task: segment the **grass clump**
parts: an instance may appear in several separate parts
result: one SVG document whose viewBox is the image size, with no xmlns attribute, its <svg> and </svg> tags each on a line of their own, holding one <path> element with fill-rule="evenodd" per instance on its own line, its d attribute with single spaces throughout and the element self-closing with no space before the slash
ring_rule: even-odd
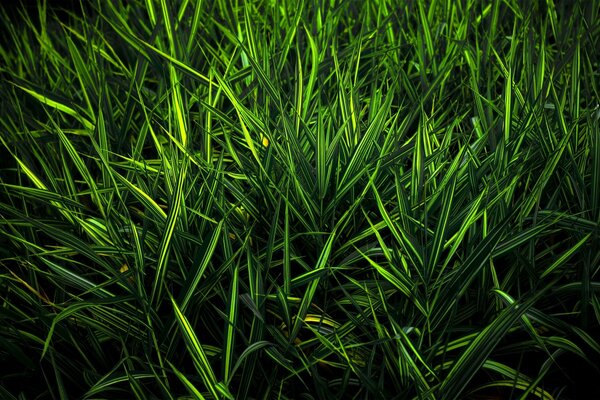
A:
<svg viewBox="0 0 600 400">
<path fill-rule="evenodd" d="M 0 144 L 3 165 L 0 171 L 0 363 L 3 367 L 0 390 L 5 398 L 227 398 L 338 399 L 573 398 L 595 388 L 600 356 L 599 302 L 600 143 L 598 98 L 600 30 L 597 1 L 565 3 L 504 1 L 356 2 L 108 1 L 94 1 L 57 13 L 43 2 L 32 13 L 2 14 L 2 23 L 8 27 L 2 42 Z M 572 373 L 573 365 L 585 365 L 585 372 Z"/>
</svg>

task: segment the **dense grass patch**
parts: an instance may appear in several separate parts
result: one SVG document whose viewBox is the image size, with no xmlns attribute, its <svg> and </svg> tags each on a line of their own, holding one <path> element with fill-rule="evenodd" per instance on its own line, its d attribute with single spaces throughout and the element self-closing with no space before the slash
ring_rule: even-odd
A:
<svg viewBox="0 0 600 400">
<path fill-rule="evenodd" d="M 15 398 L 444 399 L 471 398 L 574 399 L 597 387 L 600 357 L 600 99 L 600 2 L 533 1 L 279 1 L 99 0 L 58 13 L 42 1 L 34 12 L 2 13 L 0 21 L 7 28 L 0 43 L 0 147 L 2 167 L 0 174 L 0 398 Z"/>
</svg>

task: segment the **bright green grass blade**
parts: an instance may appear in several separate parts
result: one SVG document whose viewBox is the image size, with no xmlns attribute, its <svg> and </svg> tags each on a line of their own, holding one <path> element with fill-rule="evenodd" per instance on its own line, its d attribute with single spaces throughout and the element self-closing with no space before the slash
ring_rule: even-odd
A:
<svg viewBox="0 0 600 400">
<path fill-rule="evenodd" d="M 379 211 L 387 227 L 391 232 L 397 243 L 401 246 L 407 257 L 410 263 L 416 267 L 418 271 L 422 270 L 423 261 L 420 250 L 411 238 L 407 234 L 405 230 L 398 228 L 398 224 L 394 221 L 386 210 L 377 189 L 373 185 L 372 188 Z"/>
<path fill-rule="evenodd" d="M 451 304 L 456 304 L 458 299 L 465 291 L 470 284 L 479 274 L 481 269 L 485 264 L 489 255 L 500 242 L 505 234 L 505 230 L 511 219 L 507 218 L 495 227 L 493 232 L 484 238 L 472 251 L 460 267 L 449 276 L 449 281 L 442 286 L 438 291 L 431 306 L 432 311 L 429 319 L 434 327 L 439 324 L 443 323 L 443 319 L 451 309 Z"/>
<path fill-rule="evenodd" d="M 172 305 L 175 312 L 176 319 L 184 339 L 187 350 L 192 358 L 193 359 L 195 368 L 207 389 L 214 399 L 221 398 L 219 393 L 223 390 L 219 386 L 215 374 L 204 350 L 198 339 L 194 330 L 175 302 L 175 300 L 171 298 Z"/>
<path fill-rule="evenodd" d="M 456 186 L 456 179 L 451 179 L 449 186 L 445 187 L 441 204 L 442 212 L 435 228 L 434 237 L 431 252 L 428 256 L 428 264 L 426 267 L 426 273 L 429 277 L 435 269 L 441 256 L 445 238 L 446 239 L 449 222 L 449 219 L 453 204 L 452 203 L 454 198 Z"/>
<path fill-rule="evenodd" d="M 223 379 L 226 383 L 230 381 L 233 364 L 235 341 L 235 335 L 237 328 L 237 316 L 238 312 L 237 308 L 238 302 L 239 278 L 239 269 L 236 264 L 233 271 L 233 277 L 230 290 L 227 325 L 225 342 L 223 356 L 224 360 L 223 367 L 224 370 Z"/>
<path fill-rule="evenodd" d="M 130 191 L 144 206 L 146 210 L 150 212 L 160 221 L 167 221 L 167 215 L 159 205 L 144 191 L 128 180 L 124 177 L 117 173 L 115 174 L 116 178 L 122 182 Z"/>
<path fill-rule="evenodd" d="M 421 302 L 414 294 L 414 283 L 399 270 L 395 269 L 389 271 L 385 268 L 374 261 L 358 249 L 356 249 L 363 258 L 367 260 L 372 267 L 387 281 L 391 283 L 396 288 L 414 303 L 418 310 L 426 316 L 427 312 L 424 306 Z"/>
<path fill-rule="evenodd" d="M 68 35 L 66 39 L 70 55 L 73 62 L 87 108 L 89 119 L 95 122 L 96 118 L 92 100 L 96 100 L 92 97 L 94 93 L 98 93 L 98 89 L 92 79 L 89 68 L 88 69 L 77 47 Z"/>
<path fill-rule="evenodd" d="M 385 102 L 380 108 L 358 144 L 355 148 L 342 177 L 338 184 L 337 195 L 342 196 L 355 185 L 359 178 L 366 172 L 365 163 L 368 164 L 367 157 L 374 153 L 376 142 L 375 138 L 381 136 L 387 122 L 385 118 L 389 110 L 392 98 L 388 96 Z"/>
<path fill-rule="evenodd" d="M 555 260 L 549 267 L 544 270 L 540 276 L 541 279 L 547 276 L 563 265 L 565 263 L 578 251 L 580 247 L 584 245 L 592 235 L 591 233 L 588 233 L 572 247 Z"/>
<path fill-rule="evenodd" d="M 470 379 L 479 369 L 483 364 L 493 349 L 515 323 L 527 310 L 527 304 L 521 304 L 515 303 L 515 305 L 504 309 L 492 323 L 486 327 L 478 334 L 453 365 L 447 376 L 439 389 L 439 393 L 445 397 L 451 399 L 459 398 Z"/>
<path fill-rule="evenodd" d="M 597 104 L 589 120 L 587 127 L 591 136 L 590 144 L 590 148 L 592 160 L 592 165 L 590 185 L 591 189 L 590 204 L 592 211 L 593 219 L 600 224 L 600 124 L 599 126 L 600 118 L 600 106 Z"/>
<path fill-rule="evenodd" d="M 315 277 L 311 277 L 306 290 L 299 306 L 297 314 L 293 317 L 293 324 L 290 330 L 289 337 L 289 341 L 293 342 L 296 338 L 305 319 L 321 279 L 321 274 Z M 327 268 L 329 258 L 336 235 L 334 230 L 329 236 L 321 252 L 317 261 L 313 268 L 313 271 L 319 273 Z M 313 275 L 309 271 L 307 274 Z"/>
<path fill-rule="evenodd" d="M 182 312 L 185 312 L 189 303 L 208 267 L 222 234 L 222 231 L 224 224 L 222 220 L 214 229 L 211 236 L 204 243 L 202 249 L 202 257 L 199 263 L 199 265 L 194 267 L 194 274 L 190 277 L 188 285 L 187 285 L 179 302 L 180 306 L 179 307 Z"/>
<path fill-rule="evenodd" d="M 172 363 L 168 361 L 170 366 L 177 377 L 183 384 L 191 395 L 192 395 L 194 399 L 200 400 L 204 400 L 206 398 L 202 394 L 187 377 L 176 368 Z"/>
<path fill-rule="evenodd" d="M 94 124 L 87 119 L 82 116 L 81 113 L 75 110 L 74 106 L 69 104 L 65 104 L 64 99 L 58 99 L 54 96 L 48 93 L 40 93 L 40 92 L 15 83 L 14 85 L 25 92 L 29 94 L 34 98 L 44 104 L 50 107 L 62 112 L 75 118 L 81 122 L 84 127 L 90 131 L 94 130 Z"/>
</svg>

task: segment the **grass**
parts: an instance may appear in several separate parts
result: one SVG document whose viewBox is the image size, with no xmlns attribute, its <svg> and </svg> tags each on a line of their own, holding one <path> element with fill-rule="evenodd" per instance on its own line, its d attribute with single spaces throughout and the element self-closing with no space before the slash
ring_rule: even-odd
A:
<svg viewBox="0 0 600 400">
<path fill-rule="evenodd" d="M 3 398 L 326 399 L 575 399 L 597 389 L 600 327 L 600 174 L 599 89 L 600 5 L 596 0 L 576 2 L 466 1 L 397 2 L 223 1 L 108 0 L 57 11 L 41 0 L 34 12 L 2 13 L 0 128 L 0 317 L 0 390 Z"/>
</svg>

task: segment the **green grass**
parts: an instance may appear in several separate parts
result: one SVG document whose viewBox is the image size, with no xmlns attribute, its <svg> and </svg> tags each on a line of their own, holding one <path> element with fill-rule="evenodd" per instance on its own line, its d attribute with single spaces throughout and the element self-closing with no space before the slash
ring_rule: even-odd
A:
<svg viewBox="0 0 600 400">
<path fill-rule="evenodd" d="M 0 173 L 0 394 L 5 399 L 67 398 L 256 399 L 574 399 L 597 387 L 600 357 L 600 93 L 600 3 L 595 0 L 575 2 L 467 1 L 394 2 L 290 1 L 98 1 L 58 14 L 42 0 L 35 13 L 0 14 L 6 28 L 0 49 L 0 150 L 3 164 Z"/>
</svg>

